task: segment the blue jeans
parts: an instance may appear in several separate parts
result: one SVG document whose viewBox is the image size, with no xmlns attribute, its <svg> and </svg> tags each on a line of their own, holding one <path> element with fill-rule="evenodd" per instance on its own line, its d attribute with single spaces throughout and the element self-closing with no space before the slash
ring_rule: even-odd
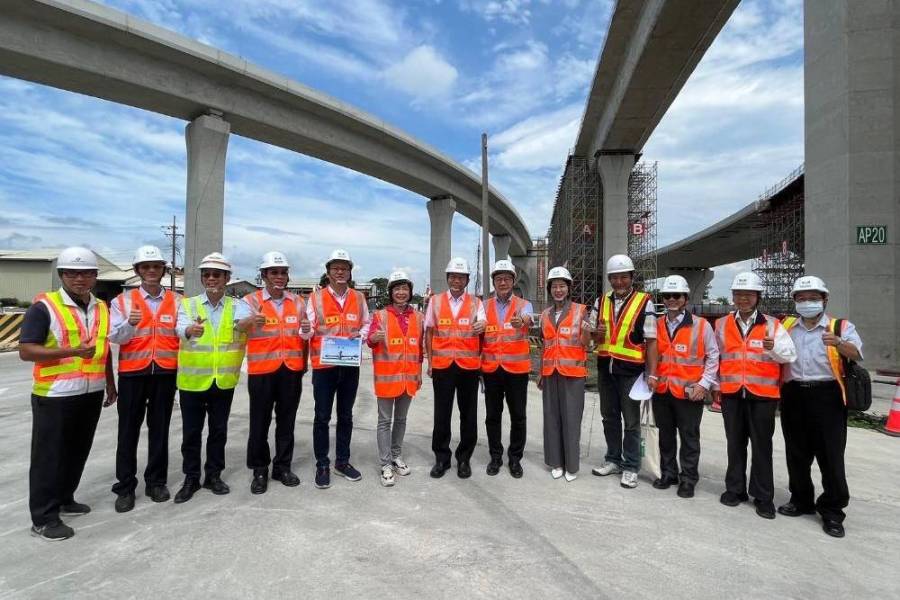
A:
<svg viewBox="0 0 900 600">
<path fill-rule="evenodd" d="M 624 471 L 639 472 L 641 460 L 640 449 L 641 438 L 640 427 L 640 402 L 631 399 L 628 394 L 638 375 L 611 375 L 602 364 L 598 370 L 601 414 L 607 449 L 605 461 L 619 465 Z"/>
<path fill-rule="evenodd" d="M 338 366 L 325 369 L 314 369 L 312 378 L 314 402 L 313 444 L 317 467 L 330 467 L 329 451 L 330 447 L 329 434 L 329 426 L 336 397 L 337 411 L 336 440 L 336 464 L 340 465 L 349 463 L 353 420 L 352 412 L 358 387 L 359 375 L 359 367 Z"/>
</svg>

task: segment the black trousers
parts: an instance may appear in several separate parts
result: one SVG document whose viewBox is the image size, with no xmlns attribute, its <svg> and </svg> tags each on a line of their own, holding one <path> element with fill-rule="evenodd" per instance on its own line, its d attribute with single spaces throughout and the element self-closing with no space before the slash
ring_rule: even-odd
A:
<svg viewBox="0 0 900 600">
<path fill-rule="evenodd" d="M 99 420 L 104 392 L 100 391 L 81 395 L 65 397 L 43 397 L 32 394 L 31 401 L 33 418 L 29 480 L 29 507 L 33 524 L 37 527 L 58 521 L 60 506 L 74 501 L 74 494 L 79 484 L 85 464 L 90 452 L 97 424 Z"/>
<path fill-rule="evenodd" d="M 725 480 L 727 491 L 740 495 L 747 493 L 761 502 L 772 503 L 774 495 L 772 444 L 775 426 L 775 415 L 778 404 L 777 400 L 750 397 L 742 398 L 740 392 L 736 394 L 722 395 L 722 412 L 726 435 L 728 462 Z M 751 446 L 752 454 L 749 484 L 748 489 L 746 476 L 747 464 L 747 448 L 748 440 Z"/>
<path fill-rule="evenodd" d="M 803 387 L 795 382 L 789 382 L 782 387 L 782 406 L 781 423 L 786 446 L 786 454 L 792 503 L 805 510 L 815 508 L 824 519 L 843 522 L 845 515 L 843 509 L 849 504 L 849 491 L 846 478 L 844 457 L 847 433 L 847 410 L 843 403 L 839 386 L 836 382 L 817 387 Z M 822 478 L 823 493 L 814 501 L 814 486 L 810 472 L 813 459 L 818 463 Z"/>
<path fill-rule="evenodd" d="M 598 373 L 601 415 L 607 450 L 604 460 L 618 465 L 624 470 L 638 473 L 641 461 L 640 402 L 632 400 L 629 395 L 632 386 L 639 375 L 609 374 L 606 361 L 598 361 Z"/>
<path fill-rule="evenodd" d="M 283 364 L 273 373 L 248 375 L 249 406 L 249 433 L 247 449 L 247 467 L 253 469 L 265 469 L 273 462 L 273 471 L 285 472 L 290 470 L 293 456 L 295 420 L 301 396 L 303 371 L 293 371 Z M 268 439 L 273 410 L 275 415 L 276 426 L 275 433 L 275 457 L 272 462 Z"/>
<path fill-rule="evenodd" d="M 137 453 L 142 424 L 146 415 L 148 434 L 148 460 L 144 475 L 146 487 L 167 484 L 168 458 L 168 437 L 176 387 L 176 374 L 120 375 L 118 382 L 118 439 L 116 455 L 116 473 L 117 483 L 112 486 L 112 492 L 116 494 L 133 493 L 137 486 Z"/>
<path fill-rule="evenodd" d="M 200 392 L 179 390 L 180 403 L 183 425 L 183 439 L 181 448 L 183 460 L 183 471 L 186 477 L 200 478 L 202 438 L 204 424 L 208 417 L 208 430 L 206 444 L 206 461 L 203 469 L 207 477 L 219 475 L 225 469 L 225 448 L 227 440 L 227 429 L 234 389 L 219 389 L 214 382 L 210 389 Z"/>
<path fill-rule="evenodd" d="M 510 461 L 520 461 L 523 455 L 526 438 L 526 414 L 527 392 L 529 377 L 528 373 L 516 374 L 507 372 L 501 367 L 492 373 L 483 373 L 486 413 L 485 425 L 491 459 L 501 459 L 503 454 L 502 433 L 502 416 L 504 408 L 504 397 L 508 407 L 511 420 L 508 455 Z"/>
<path fill-rule="evenodd" d="M 662 478 L 675 479 L 695 485 L 699 479 L 698 468 L 700 453 L 700 426 L 704 410 L 704 403 L 676 398 L 670 394 L 654 394 L 652 402 L 654 419 L 658 428 Z M 679 474 L 679 463 L 676 459 L 677 446 L 676 433 L 680 439 L 680 449 L 679 456 L 681 469 Z"/>
<path fill-rule="evenodd" d="M 329 368 L 314 370 L 312 378 L 314 399 L 313 444 L 317 467 L 330 467 L 329 448 L 329 425 L 335 403 L 337 410 L 337 419 L 335 441 L 336 459 L 334 463 L 340 465 L 349 463 L 353 423 L 353 412 L 359 380 L 359 367 L 338 366 Z"/>
<path fill-rule="evenodd" d="M 480 371 L 463 369 L 454 363 L 449 368 L 432 370 L 432 379 L 434 394 L 434 425 L 432 439 L 432 447 L 437 463 L 449 464 L 451 459 L 450 443 L 451 439 L 451 426 L 454 396 L 459 410 L 460 426 L 460 441 L 454 453 L 458 462 L 469 462 L 477 441 L 477 396 Z"/>
</svg>

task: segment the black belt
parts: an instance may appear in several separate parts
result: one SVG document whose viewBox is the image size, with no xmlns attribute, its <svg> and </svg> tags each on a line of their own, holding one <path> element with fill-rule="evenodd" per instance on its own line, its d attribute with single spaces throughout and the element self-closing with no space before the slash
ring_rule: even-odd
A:
<svg viewBox="0 0 900 600">
<path fill-rule="evenodd" d="M 832 379 L 833 380 L 821 380 L 809 381 L 793 380 L 787 383 L 803 388 L 811 388 L 828 387 L 832 386 L 837 385 L 837 381 Z"/>
</svg>

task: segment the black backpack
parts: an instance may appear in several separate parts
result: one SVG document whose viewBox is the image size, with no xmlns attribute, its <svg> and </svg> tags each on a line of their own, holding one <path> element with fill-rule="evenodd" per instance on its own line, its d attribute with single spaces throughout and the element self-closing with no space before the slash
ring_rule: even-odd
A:
<svg viewBox="0 0 900 600">
<path fill-rule="evenodd" d="M 849 410 L 866 411 L 871 407 L 872 397 L 871 379 L 867 370 L 854 361 L 848 359 L 841 355 L 843 366 L 843 382 L 846 395 L 846 405 Z M 835 319 L 833 335 L 839 336 L 845 319 Z"/>
</svg>

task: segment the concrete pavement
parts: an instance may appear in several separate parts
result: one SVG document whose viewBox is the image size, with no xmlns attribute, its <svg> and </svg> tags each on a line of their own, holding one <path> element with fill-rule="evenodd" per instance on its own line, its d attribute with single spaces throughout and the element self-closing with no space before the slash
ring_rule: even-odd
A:
<svg viewBox="0 0 900 600">
<path fill-rule="evenodd" d="M 396 598 L 616 598 L 620 597 L 743 598 L 899 597 L 900 586 L 895 553 L 900 544 L 900 441 L 875 432 L 850 429 L 847 453 L 848 475 L 852 496 L 845 540 L 826 537 L 815 517 L 760 519 L 748 503 L 731 509 L 718 504 L 724 473 L 724 435 L 719 414 L 704 414 L 701 478 L 694 500 L 678 499 L 674 490 L 656 491 L 643 478 L 637 490 L 621 489 L 616 479 L 589 475 L 604 450 L 597 395 L 589 392 L 584 416 L 582 469 L 576 482 L 552 481 L 542 461 L 540 393 L 532 386 L 529 398 L 529 430 L 524 479 L 514 481 L 505 469 L 493 479 L 484 474 L 487 452 L 482 426 L 471 480 L 459 480 L 452 470 L 441 480 L 430 480 L 431 388 L 428 384 L 411 408 L 404 453 L 414 472 L 389 490 L 378 485 L 374 429 L 376 418 L 369 363 L 364 367 L 355 415 L 353 462 L 364 474 L 357 484 L 338 479 L 328 491 L 312 486 L 311 431 L 312 405 L 310 375 L 306 375 L 298 422 L 294 468 L 304 482 L 296 489 L 272 482 L 266 495 L 251 496 L 244 456 L 248 423 L 246 384 L 242 381 L 231 418 L 224 477 L 233 493 L 219 498 L 203 490 L 185 505 L 155 504 L 139 494 L 135 510 L 122 516 L 112 510 L 116 421 L 114 409 L 104 410 L 77 499 L 93 506 L 92 514 L 67 520 L 77 531 L 74 539 L 52 544 L 28 536 L 27 477 L 31 422 L 29 403 L 30 369 L 13 354 L 0 355 L 0 597 L 70 598 L 147 597 L 157 594 L 226 597 L 372 597 L 389 594 Z M 180 482 L 180 416 L 176 408 L 172 423 L 170 481 L 173 494 Z M 787 500 L 783 444 L 779 431 L 775 441 L 776 504 Z"/>
</svg>

